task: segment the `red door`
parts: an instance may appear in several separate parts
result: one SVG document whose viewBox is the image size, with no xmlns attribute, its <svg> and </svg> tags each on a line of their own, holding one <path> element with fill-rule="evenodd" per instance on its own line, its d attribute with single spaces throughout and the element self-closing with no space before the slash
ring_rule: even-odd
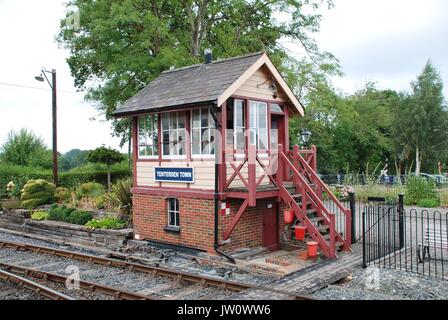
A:
<svg viewBox="0 0 448 320">
<path fill-rule="evenodd" d="M 278 250 L 279 246 L 278 221 L 278 215 L 277 204 L 274 200 L 266 202 L 263 206 L 262 215 L 262 225 L 263 223 L 262 232 L 262 245 L 272 251 Z"/>
</svg>

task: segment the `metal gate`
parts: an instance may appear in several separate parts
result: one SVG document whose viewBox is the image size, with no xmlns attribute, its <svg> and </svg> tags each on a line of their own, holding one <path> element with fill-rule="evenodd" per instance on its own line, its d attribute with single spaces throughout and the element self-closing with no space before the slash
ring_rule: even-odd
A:
<svg viewBox="0 0 448 320">
<path fill-rule="evenodd" d="M 403 227 L 402 210 L 403 212 L 402 195 L 397 201 L 392 201 L 381 198 L 369 198 L 368 203 L 364 208 L 362 215 L 362 233 L 363 259 L 363 266 L 365 267 L 369 264 L 376 264 L 382 259 L 386 258 L 403 247 Z"/>
</svg>

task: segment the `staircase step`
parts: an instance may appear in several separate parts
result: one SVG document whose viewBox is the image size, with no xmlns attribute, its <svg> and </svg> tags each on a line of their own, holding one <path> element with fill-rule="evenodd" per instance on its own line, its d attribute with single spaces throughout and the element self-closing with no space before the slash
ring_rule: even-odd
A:
<svg viewBox="0 0 448 320">
<path fill-rule="evenodd" d="M 310 221 L 313 223 L 318 223 L 324 221 L 324 218 L 322 217 L 312 217 L 314 218 L 310 218 Z"/>
<path fill-rule="evenodd" d="M 291 194 L 291 197 L 295 199 L 297 199 L 302 198 L 302 194 Z"/>
<path fill-rule="evenodd" d="M 307 211 L 307 215 L 312 214 L 316 214 L 318 212 L 317 209 L 308 209 Z"/>
<path fill-rule="evenodd" d="M 318 231 L 321 233 L 324 232 L 328 232 L 330 228 L 331 227 L 327 225 L 323 225 L 318 227 Z"/>
</svg>

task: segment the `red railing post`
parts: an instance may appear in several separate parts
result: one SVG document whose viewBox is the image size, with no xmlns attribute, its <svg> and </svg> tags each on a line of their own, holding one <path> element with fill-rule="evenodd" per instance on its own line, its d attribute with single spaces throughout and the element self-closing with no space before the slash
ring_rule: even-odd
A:
<svg viewBox="0 0 448 320">
<path fill-rule="evenodd" d="M 336 215 L 333 213 L 329 213 L 330 227 L 330 245 L 329 243 L 330 251 L 330 257 L 335 259 L 336 255 Z"/>
<path fill-rule="evenodd" d="M 248 150 L 248 176 L 249 206 L 251 207 L 255 207 L 256 205 L 256 149 L 255 145 L 251 144 L 250 143 Z"/>
<path fill-rule="evenodd" d="M 299 154 L 300 150 L 298 145 L 295 145 L 293 148 L 293 164 L 296 169 L 300 172 L 301 171 L 299 167 Z M 298 177 L 295 175 L 293 175 L 293 182 L 296 187 L 296 191 L 299 191 L 299 177 Z"/>
<path fill-rule="evenodd" d="M 278 146 L 278 163 L 276 176 L 277 186 L 279 187 L 283 185 L 284 173 L 285 169 L 284 168 L 283 154 L 284 152 L 283 146 L 284 145 L 280 144 Z"/>
<path fill-rule="evenodd" d="M 315 172 L 317 172 L 317 149 L 316 145 L 312 145 L 311 149 L 312 151 L 312 167 Z"/>
</svg>

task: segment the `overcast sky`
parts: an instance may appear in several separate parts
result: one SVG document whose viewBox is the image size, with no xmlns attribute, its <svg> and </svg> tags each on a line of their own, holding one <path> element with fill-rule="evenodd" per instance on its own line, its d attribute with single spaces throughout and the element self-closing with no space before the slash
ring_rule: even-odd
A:
<svg viewBox="0 0 448 320">
<path fill-rule="evenodd" d="M 0 0 L 0 37 L 1 41 L 0 62 L 0 143 L 3 143 L 9 131 L 27 127 L 43 138 L 51 146 L 51 91 L 46 83 L 37 82 L 34 78 L 42 67 L 57 69 L 59 90 L 58 97 L 59 151 L 65 152 L 73 148 L 91 149 L 104 144 L 118 149 L 118 139 L 111 137 L 110 124 L 101 121 L 94 107 L 83 101 L 83 94 L 75 92 L 72 79 L 65 61 L 68 53 L 58 47 L 53 38 L 58 33 L 59 20 L 64 14 L 63 0 Z M 316 37 L 321 48 L 334 54 L 340 59 L 345 76 L 334 80 L 335 86 L 347 93 L 363 87 L 366 81 L 377 81 L 380 88 L 391 88 L 397 90 L 409 90 L 409 84 L 421 71 L 427 59 L 431 58 L 435 66 L 439 69 L 446 85 L 448 81 L 448 21 L 448 0 L 334 0 L 335 8 L 330 11 L 325 11 L 321 33 Z M 35 89 L 6 85 L 11 84 L 41 88 Z M 448 96 L 447 84 L 444 95 Z"/>
</svg>

